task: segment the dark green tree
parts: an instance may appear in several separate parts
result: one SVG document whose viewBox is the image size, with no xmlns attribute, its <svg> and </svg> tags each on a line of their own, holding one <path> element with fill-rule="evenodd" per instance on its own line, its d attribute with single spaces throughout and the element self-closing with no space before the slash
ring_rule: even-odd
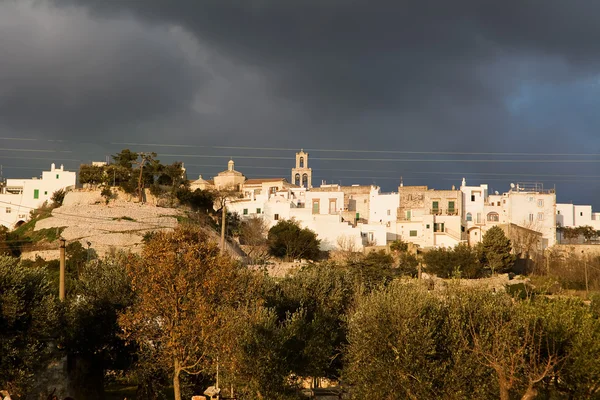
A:
<svg viewBox="0 0 600 400">
<path fill-rule="evenodd" d="M 418 273 L 418 269 L 419 261 L 416 256 L 407 252 L 399 253 L 398 260 L 398 270 L 399 274 L 408 276 L 413 277 L 417 277 Z"/>
<path fill-rule="evenodd" d="M 115 164 L 128 170 L 132 170 L 133 167 L 133 163 L 137 161 L 139 154 L 135 152 L 133 152 L 128 149 L 125 149 L 120 152 L 112 156 L 111 156 L 115 163 Z"/>
<path fill-rule="evenodd" d="M 40 268 L 22 266 L 16 258 L 0 256 L 0 387 L 7 390 L 14 395 L 21 395 L 23 399 L 36 382 L 36 374 L 40 373 L 47 365 L 53 354 L 51 343 L 57 328 L 57 309 L 53 291 L 44 269 Z"/>
<path fill-rule="evenodd" d="M 68 356 L 69 374 L 71 389 L 76 398 L 97 399 L 103 398 L 104 376 L 106 370 L 124 370 L 131 364 L 135 347 L 125 345 L 125 341 L 120 338 L 120 329 L 117 322 L 118 314 L 131 305 L 134 299 L 130 281 L 124 265 L 127 256 L 119 255 L 113 259 L 97 260 L 83 266 L 78 279 L 74 282 L 73 289 L 64 307 L 61 343 Z M 83 254 L 79 251 L 80 259 L 83 263 Z"/>
<path fill-rule="evenodd" d="M 317 234 L 311 230 L 306 228 L 300 228 L 299 223 L 293 220 L 280 220 L 277 224 L 270 229 L 268 235 L 269 248 L 272 255 L 290 260 L 302 258 L 312 260 L 318 259 L 319 254 L 319 247 L 320 241 L 317 237 Z"/>
<path fill-rule="evenodd" d="M 366 256 L 350 261 L 347 264 L 350 274 L 355 280 L 359 284 L 370 290 L 382 284 L 385 284 L 391 281 L 397 272 L 394 267 L 394 260 L 392 256 L 388 254 L 383 250 L 369 252 Z"/>
<path fill-rule="evenodd" d="M 287 364 L 287 370 L 299 376 L 308 377 L 320 377 L 339 378 L 342 365 L 342 353 L 346 343 L 347 323 L 345 316 L 353 301 L 355 290 L 354 280 L 345 270 L 328 264 L 318 264 L 304 268 L 297 273 L 278 282 L 267 296 L 266 306 L 274 309 L 285 332 L 284 348 L 281 355 L 281 361 Z"/>
<path fill-rule="evenodd" d="M 494 226 L 487 231 L 483 236 L 481 244 L 481 254 L 484 265 L 493 273 L 503 273 L 511 271 L 516 257 L 511 253 L 512 248 L 510 240 L 506 236 L 503 230 L 499 226 Z"/>
<path fill-rule="evenodd" d="M 101 166 L 97 166 L 85 164 L 81 164 L 79 171 L 79 183 L 84 184 L 98 185 L 104 182 L 106 173 L 105 172 L 105 167 Z"/>
<path fill-rule="evenodd" d="M 430 250 L 423 255 L 423 260 L 426 265 L 427 272 L 433 273 L 442 278 L 458 277 L 469 278 L 477 278 L 481 276 L 483 270 L 478 258 L 478 254 L 476 250 L 465 244 L 460 244 L 452 249 L 442 248 Z"/>
</svg>

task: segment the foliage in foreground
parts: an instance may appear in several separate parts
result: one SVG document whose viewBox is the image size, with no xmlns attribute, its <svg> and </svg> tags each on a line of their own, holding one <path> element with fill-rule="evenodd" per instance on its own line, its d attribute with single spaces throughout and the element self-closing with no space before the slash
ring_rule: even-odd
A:
<svg viewBox="0 0 600 400">
<path fill-rule="evenodd" d="M 57 326 L 57 309 L 51 287 L 44 270 L 40 268 L 28 268 L 21 265 L 17 259 L 3 256 L 0 259 L 0 327 L 0 387 L 8 389 L 11 393 L 26 394 L 36 381 L 35 376 L 51 357 L 51 350 L 49 344 Z"/>
<path fill-rule="evenodd" d="M 354 399 L 375 395 L 379 398 L 437 398 L 460 399 L 515 398 L 532 399 L 540 393 L 559 395 L 575 398 L 598 398 L 600 387 L 600 367 L 596 361 L 600 355 L 600 322 L 587 306 L 577 301 L 540 299 L 514 302 L 508 295 L 452 289 L 443 297 L 416 286 L 396 282 L 388 287 L 359 298 L 356 310 L 350 315 L 348 339 L 344 371 L 345 381 Z"/>
</svg>

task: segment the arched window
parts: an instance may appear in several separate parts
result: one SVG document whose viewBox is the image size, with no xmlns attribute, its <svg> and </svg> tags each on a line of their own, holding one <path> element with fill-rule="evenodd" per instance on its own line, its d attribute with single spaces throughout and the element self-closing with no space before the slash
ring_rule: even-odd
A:
<svg viewBox="0 0 600 400">
<path fill-rule="evenodd" d="M 295 176 L 294 183 L 295 185 L 300 186 L 300 175 L 298 172 Z"/>
<path fill-rule="evenodd" d="M 306 173 L 302 175 L 302 187 L 308 187 L 308 176 Z"/>
<path fill-rule="evenodd" d="M 466 221 L 471 222 L 472 220 L 472 215 L 469 211 L 466 215 Z"/>
<path fill-rule="evenodd" d="M 487 221 L 494 222 L 499 222 L 499 214 L 495 212 L 491 212 L 487 214 Z"/>
<path fill-rule="evenodd" d="M 300 168 L 304 168 L 304 157 L 300 157 L 299 160 L 299 166 Z"/>
</svg>

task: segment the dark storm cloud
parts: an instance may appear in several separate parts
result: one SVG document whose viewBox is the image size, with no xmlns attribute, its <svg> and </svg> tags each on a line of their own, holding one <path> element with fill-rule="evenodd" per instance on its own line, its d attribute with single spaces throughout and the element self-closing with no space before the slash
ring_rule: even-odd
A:
<svg viewBox="0 0 600 400">
<path fill-rule="evenodd" d="M 443 138 L 457 136 L 480 143 L 481 131 L 491 129 L 497 133 L 514 129 L 510 124 L 503 98 L 514 92 L 522 81 L 550 82 L 575 79 L 596 72 L 600 60 L 597 48 L 600 30 L 596 20 L 600 6 L 592 2 L 535 1 L 513 2 L 478 1 L 422 2 L 310 1 L 306 2 L 256 1 L 235 2 L 211 1 L 101 1 L 75 2 L 86 5 L 100 16 L 133 15 L 152 24 L 180 24 L 227 58 L 256 69 L 266 79 L 264 89 L 273 101 L 281 100 L 290 101 L 316 125 L 351 118 L 361 127 L 344 133 L 363 143 L 361 120 L 383 139 L 389 136 L 390 127 L 377 123 L 380 116 L 395 115 L 394 130 L 422 136 L 424 144 L 437 137 L 441 145 L 451 145 L 453 141 Z M 340 135 L 330 131 L 331 143 L 336 143 Z M 252 102 L 251 93 L 242 93 L 243 101 Z M 246 113 L 234 118 L 243 126 Z M 324 132 L 306 136 L 310 139 L 322 137 Z M 59 0 L 59 4 L 68 4 L 68 0 Z"/>
<path fill-rule="evenodd" d="M 7 1 L 0 4 L 0 118 L 2 126 L 16 132 L 38 134 L 42 132 L 50 136 L 71 137 L 106 132 L 123 123 L 141 122 L 186 109 L 203 79 L 201 73 L 192 77 L 192 71 L 182 50 L 178 45 L 172 30 L 165 26 L 156 28 L 125 19 L 97 20 L 89 18 L 84 9 L 67 8 L 58 9 L 41 2 Z"/>
<path fill-rule="evenodd" d="M 599 122 L 591 111 L 600 105 L 596 80 L 600 65 L 600 26 L 597 22 L 600 3 L 587 1 L 499 1 L 463 0 L 426 2 L 318 1 L 68 0 L 49 0 L 50 2 L 7 1 L 0 4 L 0 80 L 0 123 L 13 129 L 44 129 L 49 136 L 60 137 L 84 130 L 126 137 L 132 142 L 266 146 L 281 147 L 471 151 L 558 152 L 599 152 L 600 140 L 594 133 Z M 330 167 L 396 170 L 396 176 L 428 171 L 576 173 L 594 165 L 511 164 L 367 163 L 343 161 Z M 433 180 L 421 182 L 440 187 L 460 182 Z M 570 103 L 586 106 L 584 115 Z M 547 96 L 559 97 L 563 101 L 548 101 Z"/>
</svg>

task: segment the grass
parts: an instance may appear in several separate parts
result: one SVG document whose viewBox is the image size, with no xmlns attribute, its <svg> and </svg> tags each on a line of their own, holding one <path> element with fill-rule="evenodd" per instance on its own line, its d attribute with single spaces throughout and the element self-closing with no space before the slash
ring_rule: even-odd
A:
<svg viewBox="0 0 600 400">
<path fill-rule="evenodd" d="M 52 228 L 42 229 L 35 231 L 30 232 L 28 236 L 31 240 L 34 243 L 46 241 L 49 242 L 53 242 L 59 239 L 61 235 L 65 228 L 66 227 L 58 227 L 56 228 Z"/>
<path fill-rule="evenodd" d="M 31 212 L 31 218 L 30 220 L 14 230 L 8 233 L 7 239 L 14 244 L 11 247 L 11 251 L 18 256 L 24 247 L 41 243 L 51 243 L 57 241 L 65 227 L 43 229 L 36 231 L 34 230 L 37 222 L 51 216 L 51 212 L 54 207 L 44 206 Z"/>
</svg>

